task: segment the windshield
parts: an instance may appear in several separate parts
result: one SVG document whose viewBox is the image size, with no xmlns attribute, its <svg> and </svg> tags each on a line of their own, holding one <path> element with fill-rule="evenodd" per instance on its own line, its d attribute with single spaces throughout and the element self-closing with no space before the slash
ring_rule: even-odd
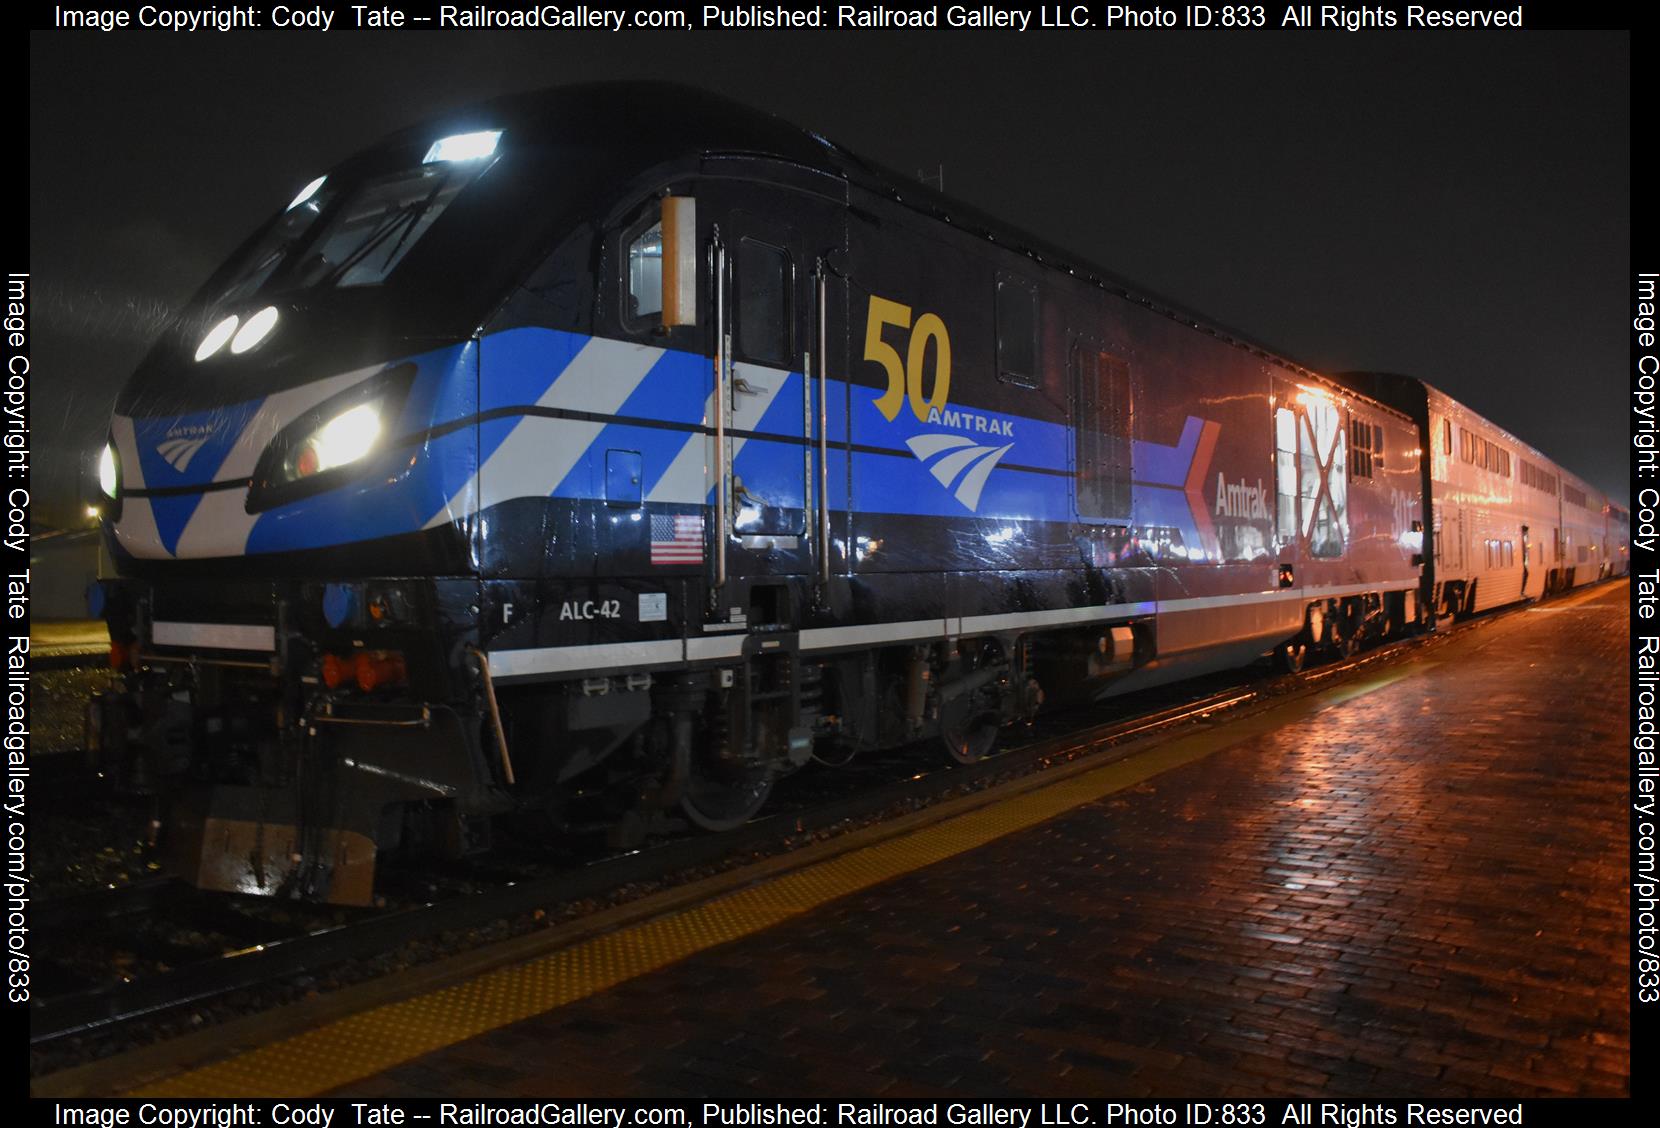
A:
<svg viewBox="0 0 1660 1128">
<path fill-rule="evenodd" d="M 316 224 L 323 210 L 338 195 L 333 186 L 326 185 L 283 213 L 228 272 L 230 280 L 216 297 L 220 301 L 240 300 L 258 291 L 292 249 Z"/>
<path fill-rule="evenodd" d="M 325 183 L 309 197 L 287 209 L 228 272 L 229 280 L 214 300 L 219 303 L 244 299 L 268 287 L 285 290 L 375 286 L 387 280 L 455 198 L 493 161 L 443 161 L 372 177 L 352 186 Z"/>
</svg>

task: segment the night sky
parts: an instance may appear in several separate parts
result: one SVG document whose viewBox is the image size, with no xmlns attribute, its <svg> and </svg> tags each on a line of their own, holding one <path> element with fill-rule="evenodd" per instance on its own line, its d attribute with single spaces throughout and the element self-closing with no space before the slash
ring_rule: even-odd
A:
<svg viewBox="0 0 1660 1128">
<path fill-rule="evenodd" d="M 1619 33 L 1498 33 L 789 33 L 676 31 L 653 34 L 498 32 L 167 34 L 34 33 L 30 61 L 30 261 L 34 290 L 33 435 L 37 521 L 73 520 L 76 460 L 102 443 L 112 397 L 171 314 L 251 228 L 337 159 L 405 123 L 499 93 L 596 79 L 652 77 L 699 84 L 796 121 L 896 170 L 944 170 L 945 191 L 1324 370 L 1381 369 L 1419 374 L 1542 449 L 1623 504 L 1629 504 L 1626 433 L 1630 223 L 1630 37 Z"/>
</svg>

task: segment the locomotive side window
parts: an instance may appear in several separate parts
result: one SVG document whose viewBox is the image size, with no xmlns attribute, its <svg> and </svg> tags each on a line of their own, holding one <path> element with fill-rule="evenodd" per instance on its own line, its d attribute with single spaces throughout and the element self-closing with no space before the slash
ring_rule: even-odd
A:
<svg viewBox="0 0 1660 1128">
<path fill-rule="evenodd" d="M 1351 446 L 1350 473 L 1356 479 L 1373 477 L 1374 467 L 1374 435 L 1381 440 L 1381 427 L 1374 431 L 1373 426 L 1357 418 L 1352 418 L 1350 424 L 1350 442 Z"/>
<path fill-rule="evenodd" d="M 754 362 L 788 367 L 791 358 L 788 307 L 791 279 L 790 259 L 786 250 L 745 237 L 740 242 L 737 263 L 737 347 L 741 355 Z"/>
<path fill-rule="evenodd" d="M 1001 276 L 997 283 L 996 296 L 998 375 L 1000 380 L 1029 388 L 1037 388 L 1039 381 L 1037 362 L 1037 293 L 1029 282 L 1010 276 Z"/>
<path fill-rule="evenodd" d="M 1298 535 L 1297 504 L 1296 444 L 1297 417 L 1290 409 L 1281 407 L 1275 413 L 1275 443 L 1277 534 L 1282 543 L 1290 544 L 1296 540 Z"/>
<path fill-rule="evenodd" d="M 1075 423 L 1075 456 L 1078 515 L 1127 522 L 1130 516 L 1130 394 L 1130 371 L 1128 361 L 1080 341 L 1073 348 Z"/>
<path fill-rule="evenodd" d="M 1298 429 L 1299 485 L 1303 531 L 1312 555 L 1319 557 L 1337 557 L 1343 555 L 1347 515 L 1346 434 L 1336 405 L 1324 396 L 1305 396 Z"/>
<path fill-rule="evenodd" d="M 662 300 L 663 233 L 660 219 L 654 215 L 642 221 L 625 236 L 627 251 L 624 320 L 633 329 L 656 323 L 661 314 Z"/>
<path fill-rule="evenodd" d="M 671 327 L 696 325 L 696 215 L 694 197 L 666 195 L 654 202 L 623 231 L 619 243 L 622 264 L 620 313 L 624 328 L 635 333 L 662 333 Z"/>
</svg>

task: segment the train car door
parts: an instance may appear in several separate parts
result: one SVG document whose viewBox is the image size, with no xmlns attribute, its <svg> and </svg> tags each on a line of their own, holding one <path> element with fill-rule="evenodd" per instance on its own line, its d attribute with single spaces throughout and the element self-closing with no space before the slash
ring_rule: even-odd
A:
<svg viewBox="0 0 1660 1128">
<path fill-rule="evenodd" d="M 705 470 L 717 532 L 711 579 L 718 590 L 732 576 L 806 575 L 824 571 L 828 560 L 828 434 L 845 434 L 845 396 L 830 393 L 836 375 L 845 371 L 845 330 L 826 263 L 845 254 L 845 207 L 818 192 L 846 191 L 843 182 L 826 177 L 813 193 L 770 183 L 723 176 L 703 180 L 698 191 L 700 214 L 707 216 L 709 256 L 715 284 L 714 451 Z"/>
</svg>

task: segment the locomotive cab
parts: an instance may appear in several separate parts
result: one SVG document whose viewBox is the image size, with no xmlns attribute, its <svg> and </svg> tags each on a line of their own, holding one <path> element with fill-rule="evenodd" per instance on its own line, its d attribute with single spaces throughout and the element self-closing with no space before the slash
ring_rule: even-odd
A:
<svg viewBox="0 0 1660 1128">
<path fill-rule="evenodd" d="M 203 886 L 363 902 L 371 896 L 374 856 L 411 832 L 459 850 L 487 841 L 488 815 L 601 789 L 612 807 L 676 808 L 704 826 L 729 826 L 753 813 L 781 763 L 807 758 L 798 680 L 784 662 L 744 663 L 745 647 L 790 652 L 800 610 L 790 579 L 810 575 L 827 537 L 807 458 L 815 338 L 826 326 L 819 259 L 841 247 L 838 177 L 809 170 L 823 146 L 800 132 L 680 90 L 607 86 L 504 101 L 397 135 L 308 182 L 216 272 L 142 363 L 117 400 L 99 467 L 105 529 L 121 576 L 97 592 L 125 686 L 96 703 L 92 728 L 103 767 L 130 788 L 163 795 L 166 852 Z M 755 167 L 768 161 L 811 186 L 812 206 L 780 209 Z M 726 735 L 707 766 L 692 764 L 705 730 Z M 632 110 L 643 100 L 665 107 L 644 130 Z M 688 652 L 728 667 L 686 676 Z"/>
</svg>

